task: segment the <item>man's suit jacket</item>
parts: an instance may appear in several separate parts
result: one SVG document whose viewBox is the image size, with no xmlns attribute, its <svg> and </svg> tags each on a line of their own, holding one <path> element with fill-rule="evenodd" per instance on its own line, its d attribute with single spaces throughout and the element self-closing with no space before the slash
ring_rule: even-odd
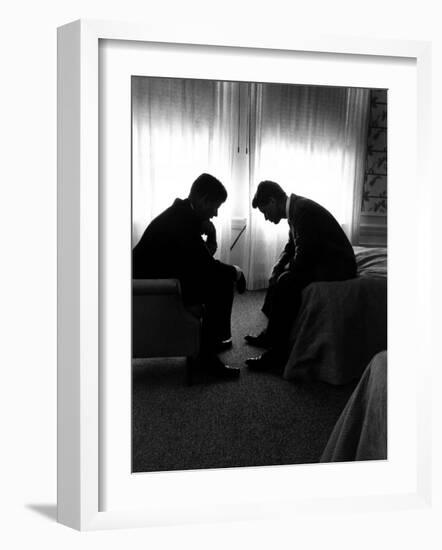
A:
<svg viewBox="0 0 442 550">
<path fill-rule="evenodd" d="M 310 199 L 292 194 L 289 203 L 288 221 L 290 229 L 288 242 L 275 267 L 280 270 L 283 266 L 288 264 L 290 270 L 302 274 L 312 281 L 343 280 L 356 277 L 356 262 L 353 249 L 348 239 L 340 225 L 328 210 Z"/>
<path fill-rule="evenodd" d="M 219 276 L 230 278 L 233 282 L 236 277 L 236 271 L 234 267 L 214 259 L 208 250 L 201 235 L 201 223 L 195 214 L 188 199 L 176 199 L 173 204 L 151 222 L 133 250 L 132 260 L 133 264 L 133 278 L 176 278 L 180 280 L 184 301 L 188 303 L 204 303 L 208 293 L 213 292 L 213 286 Z"/>
</svg>

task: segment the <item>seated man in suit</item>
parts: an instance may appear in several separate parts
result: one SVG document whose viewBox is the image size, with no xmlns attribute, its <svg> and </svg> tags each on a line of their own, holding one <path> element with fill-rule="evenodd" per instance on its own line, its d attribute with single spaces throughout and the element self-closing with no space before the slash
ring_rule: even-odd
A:
<svg viewBox="0 0 442 550">
<path fill-rule="evenodd" d="M 267 328 L 258 336 L 246 335 L 247 344 L 270 349 L 259 357 L 248 359 L 246 362 L 251 369 L 260 370 L 283 367 L 289 353 L 288 342 L 291 327 L 300 307 L 302 290 L 309 284 L 316 281 L 336 281 L 349 279 L 356 276 L 356 262 L 353 249 L 342 228 L 331 214 L 324 207 L 309 199 L 293 194 L 288 196 L 276 182 L 264 181 L 259 184 L 252 203 L 253 208 L 258 208 L 267 220 L 277 224 L 283 219 L 287 219 L 289 226 L 289 239 L 278 261 L 274 267 L 269 282 L 269 286 L 262 310 L 268 318 Z"/>
<path fill-rule="evenodd" d="M 215 229 L 210 219 L 217 215 L 219 207 L 224 203 L 227 197 L 227 191 L 219 180 L 208 174 L 202 174 L 192 184 L 188 198 L 184 200 L 177 198 L 173 204 L 151 222 L 133 250 L 133 279 L 175 278 L 180 281 L 184 304 L 188 306 L 199 304 L 204 305 L 201 361 L 214 372 L 223 376 L 234 376 L 239 374 L 239 368 L 231 368 L 223 364 L 216 355 L 217 351 L 231 346 L 231 314 L 235 282 L 239 292 L 245 291 L 245 280 L 241 270 L 235 266 L 226 264 L 214 259 L 213 255 L 217 249 Z M 206 240 L 201 236 L 206 234 Z"/>
</svg>

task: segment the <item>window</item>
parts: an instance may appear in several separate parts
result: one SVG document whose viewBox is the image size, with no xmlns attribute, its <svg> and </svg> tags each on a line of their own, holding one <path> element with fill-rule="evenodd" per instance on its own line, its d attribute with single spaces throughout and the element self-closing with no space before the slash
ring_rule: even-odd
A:
<svg viewBox="0 0 442 550">
<path fill-rule="evenodd" d="M 135 244 L 150 220 L 171 204 L 174 198 L 187 196 L 191 184 L 201 172 L 210 172 L 223 182 L 229 192 L 229 199 L 221 209 L 217 225 L 219 247 L 218 254 L 223 261 L 230 262 L 231 226 L 232 218 L 244 218 L 248 227 L 242 239 L 245 244 L 239 260 L 246 273 L 250 288 L 265 286 L 272 265 L 279 253 L 287 236 L 287 226 L 282 223 L 276 228 L 264 223 L 263 217 L 251 208 L 251 199 L 260 180 L 267 179 L 278 181 L 287 192 L 307 196 L 327 207 L 343 226 L 353 242 L 357 242 L 364 175 L 369 91 L 361 89 L 297 85 L 225 82 L 201 80 L 132 77 L 133 119 L 133 239 Z"/>
</svg>

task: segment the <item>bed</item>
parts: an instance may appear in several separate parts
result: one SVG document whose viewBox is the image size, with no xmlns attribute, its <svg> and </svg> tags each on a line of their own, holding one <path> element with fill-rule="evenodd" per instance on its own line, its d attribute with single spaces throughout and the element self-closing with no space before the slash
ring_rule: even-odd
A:
<svg viewBox="0 0 442 550">
<path fill-rule="evenodd" d="M 387 349 L 387 248 L 376 248 L 354 247 L 358 268 L 358 276 L 352 280 L 333 282 L 314 282 L 304 289 L 299 313 L 293 325 L 290 337 L 290 345 L 291 351 L 283 373 L 285 379 L 294 381 L 319 380 L 336 385 L 341 385 L 360 378 L 367 365 L 376 354 Z"/>
<path fill-rule="evenodd" d="M 387 352 L 383 351 L 375 356 L 365 370 L 358 384 L 336 423 L 321 457 L 321 462 L 349 461 L 360 460 L 387 460 Z"/>
</svg>

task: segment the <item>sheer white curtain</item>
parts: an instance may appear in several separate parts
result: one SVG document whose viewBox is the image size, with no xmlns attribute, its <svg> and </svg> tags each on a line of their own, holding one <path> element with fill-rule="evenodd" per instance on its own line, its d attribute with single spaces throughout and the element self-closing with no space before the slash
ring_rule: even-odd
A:
<svg viewBox="0 0 442 550">
<path fill-rule="evenodd" d="M 346 143 L 343 158 L 343 182 L 347 182 L 349 188 L 348 195 L 344 201 L 342 220 L 344 228 L 352 244 L 359 244 L 360 224 L 366 160 L 370 91 L 365 89 L 350 88 L 347 92 L 347 104 L 345 130 Z"/>
<path fill-rule="evenodd" d="M 313 199 L 328 209 L 342 225 L 351 239 L 355 244 L 358 232 L 363 176 L 369 96 L 369 90 L 310 86 L 293 86 L 274 84 L 252 84 L 251 132 L 250 195 L 251 200 L 259 182 L 266 179 L 278 182 L 288 194 L 293 193 Z M 248 246 L 249 255 L 248 268 L 248 287 L 252 289 L 265 287 L 273 264 L 279 255 L 288 237 L 288 226 L 283 219 L 277 227 L 267 222 L 259 211 L 250 207 Z"/>
<path fill-rule="evenodd" d="M 221 180 L 228 191 L 231 178 L 234 141 L 236 137 L 235 98 L 235 83 L 197 80 L 133 77 L 132 82 L 132 194 L 133 246 L 138 241 L 149 222 L 171 204 L 176 197 L 186 198 L 192 183 L 200 173 L 207 172 Z M 218 244 L 217 256 L 228 261 L 230 238 L 230 224 L 229 199 L 219 210 L 218 218 L 214 221 L 217 228 Z"/>
</svg>

